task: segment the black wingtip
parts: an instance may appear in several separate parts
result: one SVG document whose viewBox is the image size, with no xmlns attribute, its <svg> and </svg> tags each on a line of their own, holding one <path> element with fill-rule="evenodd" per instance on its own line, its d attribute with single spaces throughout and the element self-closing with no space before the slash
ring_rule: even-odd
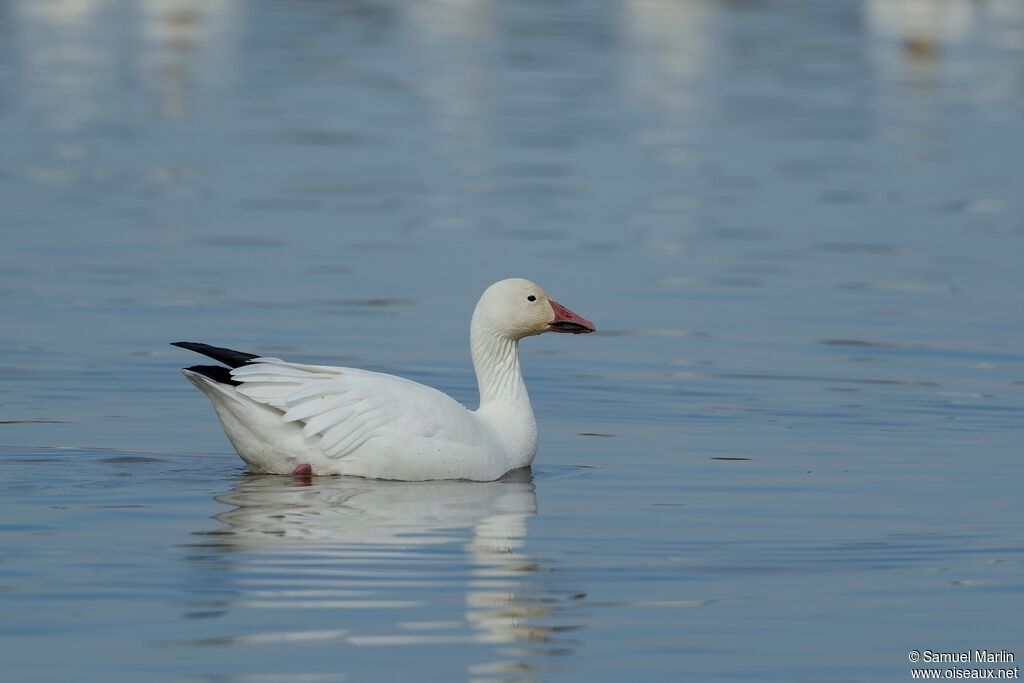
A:
<svg viewBox="0 0 1024 683">
<path fill-rule="evenodd" d="M 223 366 L 215 365 L 195 365 L 185 369 L 204 376 L 218 383 L 228 385 L 237 386 L 242 383 L 232 377 L 230 369 Z"/>
<path fill-rule="evenodd" d="M 171 345 L 189 350 L 204 355 L 220 362 L 232 368 L 236 368 L 241 366 L 258 357 L 257 355 L 238 351 L 221 347 L 217 347 L 202 343 L 180 341 L 182 342 L 172 342 Z M 196 366 L 199 367 L 208 367 L 206 366 Z"/>
</svg>

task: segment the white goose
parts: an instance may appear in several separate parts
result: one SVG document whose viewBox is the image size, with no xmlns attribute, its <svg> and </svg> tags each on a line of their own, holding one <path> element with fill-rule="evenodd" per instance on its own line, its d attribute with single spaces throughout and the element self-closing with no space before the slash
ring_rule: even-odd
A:
<svg viewBox="0 0 1024 683">
<path fill-rule="evenodd" d="M 471 321 L 470 345 L 480 393 L 480 407 L 472 412 L 442 392 L 404 378 L 355 368 L 304 365 L 197 343 L 179 342 L 173 344 L 209 356 L 231 367 L 199 365 L 183 369 L 184 375 L 209 397 L 234 448 L 254 473 L 341 474 L 370 478 L 415 481 L 441 479 L 494 480 L 511 470 L 531 465 L 537 449 L 537 426 L 519 365 L 518 340 L 548 331 L 576 334 L 594 332 L 593 324 L 552 300 L 539 286 L 525 279 L 505 279 L 490 286 L 479 299 Z"/>
</svg>

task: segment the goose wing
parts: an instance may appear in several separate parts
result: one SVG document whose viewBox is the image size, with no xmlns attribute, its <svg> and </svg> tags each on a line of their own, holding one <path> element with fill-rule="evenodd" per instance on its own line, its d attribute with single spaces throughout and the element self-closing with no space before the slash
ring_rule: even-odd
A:
<svg viewBox="0 0 1024 683">
<path fill-rule="evenodd" d="M 415 440 L 429 440 L 437 447 L 478 444 L 486 437 L 474 415 L 458 402 L 438 390 L 397 376 L 351 368 L 307 365 L 288 362 L 276 358 L 260 357 L 231 370 L 231 377 L 239 383 L 235 390 L 256 402 L 271 406 L 281 411 L 283 422 L 301 422 L 305 437 L 320 436 L 320 450 L 330 458 L 344 458 L 372 439 L 381 438 L 398 447 L 403 447 Z"/>
</svg>

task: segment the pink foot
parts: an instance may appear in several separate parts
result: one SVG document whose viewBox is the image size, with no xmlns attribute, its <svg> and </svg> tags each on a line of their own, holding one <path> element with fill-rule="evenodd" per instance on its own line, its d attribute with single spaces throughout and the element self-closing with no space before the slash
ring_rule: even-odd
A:
<svg viewBox="0 0 1024 683">
<path fill-rule="evenodd" d="M 310 464 L 298 464 L 291 472 L 291 476 L 312 476 L 312 468 Z"/>
</svg>

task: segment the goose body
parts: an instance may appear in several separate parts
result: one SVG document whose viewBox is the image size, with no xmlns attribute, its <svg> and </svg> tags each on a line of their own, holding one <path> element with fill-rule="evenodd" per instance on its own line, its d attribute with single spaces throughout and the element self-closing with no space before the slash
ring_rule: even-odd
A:
<svg viewBox="0 0 1024 683">
<path fill-rule="evenodd" d="M 201 353 L 229 366 L 196 365 L 182 371 L 188 379 L 208 396 L 232 445 L 253 472 L 332 474 L 412 481 L 443 479 L 494 480 L 511 470 L 530 465 L 537 451 L 537 426 L 520 369 L 517 343 L 524 337 L 548 332 L 587 333 L 595 326 L 554 301 L 536 284 L 519 278 L 496 282 L 484 292 L 474 311 L 470 329 L 470 345 L 480 393 L 480 408 L 471 411 L 441 391 L 397 376 L 353 368 L 299 364 L 191 342 L 178 342 L 174 345 Z"/>
</svg>

